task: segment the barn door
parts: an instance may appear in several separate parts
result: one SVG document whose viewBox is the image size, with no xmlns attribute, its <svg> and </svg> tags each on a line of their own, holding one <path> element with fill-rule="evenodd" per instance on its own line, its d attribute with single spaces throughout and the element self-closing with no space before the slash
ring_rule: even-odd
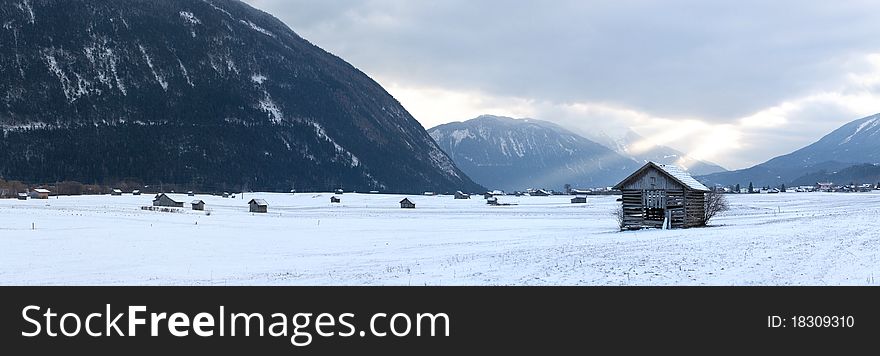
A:
<svg viewBox="0 0 880 356">
<path fill-rule="evenodd" d="M 644 204 L 645 208 L 657 208 L 666 209 L 666 192 L 659 190 L 649 190 L 645 191 L 644 198 Z"/>
<path fill-rule="evenodd" d="M 643 196 L 644 201 L 643 202 L 645 210 L 645 220 L 664 222 L 666 218 L 666 192 L 658 190 L 646 190 Z"/>
</svg>

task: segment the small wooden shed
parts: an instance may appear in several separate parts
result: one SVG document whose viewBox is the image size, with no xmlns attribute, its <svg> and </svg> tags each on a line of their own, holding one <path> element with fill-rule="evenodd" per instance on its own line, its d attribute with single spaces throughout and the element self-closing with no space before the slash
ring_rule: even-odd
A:
<svg viewBox="0 0 880 356">
<path fill-rule="evenodd" d="M 583 204 L 587 203 L 587 197 L 582 195 L 579 195 L 571 199 L 571 203 L 574 204 Z"/>
<path fill-rule="evenodd" d="M 50 191 L 46 189 L 42 189 L 38 188 L 39 189 L 34 189 L 31 195 L 32 200 L 33 199 L 48 199 L 49 197 Z"/>
<path fill-rule="evenodd" d="M 192 208 L 192 210 L 203 211 L 205 210 L 205 202 L 202 200 L 195 200 L 191 202 Z"/>
<path fill-rule="evenodd" d="M 330 198 L 330 202 L 333 203 L 341 203 L 341 199 L 339 197 L 333 196 Z"/>
<path fill-rule="evenodd" d="M 253 199 L 248 202 L 250 210 L 249 211 L 253 213 L 267 213 L 268 209 L 268 205 L 266 201 L 262 199 Z"/>
<path fill-rule="evenodd" d="M 543 189 L 538 189 L 530 192 L 530 196 L 548 196 L 552 195 L 551 193 Z"/>
<path fill-rule="evenodd" d="M 613 188 L 622 191 L 623 218 L 622 229 L 660 228 L 686 228 L 704 225 L 705 195 L 710 190 L 685 171 L 673 165 L 667 165 L 650 162 L 619 183 Z"/>
<path fill-rule="evenodd" d="M 456 191 L 454 199 L 470 199 L 470 195 L 468 194 L 466 194 L 460 191 Z"/>
<path fill-rule="evenodd" d="M 17 199 L 20 200 L 27 200 L 28 198 L 28 194 L 26 193 L 18 193 L 17 195 Z"/>
<path fill-rule="evenodd" d="M 404 198 L 404 199 L 400 201 L 400 204 L 401 208 L 406 209 L 415 209 L 416 207 L 415 203 L 414 203 L 407 198 Z"/>
<path fill-rule="evenodd" d="M 141 191 L 139 190 L 133 190 L 132 193 L 132 195 L 136 196 L 140 196 L 141 195 Z"/>
<path fill-rule="evenodd" d="M 111 191 L 111 195 L 114 196 L 121 196 L 123 193 L 121 189 L 114 189 Z"/>
<path fill-rule="evenodd" d="M 153 201 L 153 206 L 168 207 L 183 207 L 184 202 L 178 202 L 169 197 L 166 194 L 162 193 L 157 195 Z"/>
<path fill-rule="evenodd" d="M 334 190 L 335 194 L 339 195 L 343 195 L 344 194 L 344 190 L 340 188 L 338 189 Z"/>
</svg>

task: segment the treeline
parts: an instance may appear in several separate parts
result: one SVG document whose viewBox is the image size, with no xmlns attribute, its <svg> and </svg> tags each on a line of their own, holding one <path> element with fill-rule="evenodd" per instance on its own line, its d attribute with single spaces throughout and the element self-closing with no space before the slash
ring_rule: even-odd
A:
<svg viewBox="0 0 880 356">
<path fill-rule="evenodd" d="M 0 179 L 0 199 L 5 198 L 15 198 L 20 193 L 27 193 L 39 188 L 50 190 L 52 196 L 59 195 L 67 196 L 76 195 L 100 195 L 109 194 L 115 189 L 119 189 L 125 193 L 130 193 L 136 189 L 145 194 L 168 192 L 185 192 L 192 191 L 200 193 L 211 193 L 234 192 L 241 191 L 238 189 L 225 190 L 218 187 L 214 188 L 207 188 L 203 186 L 195 187 L 179 184 L 146 184 L 137 180 L 124 180 L 111 184 L 86 184 L 75 181 L 67 181 L 44 184 L 30 184 L 15 180 L 11 181 Z"/>
</svg>

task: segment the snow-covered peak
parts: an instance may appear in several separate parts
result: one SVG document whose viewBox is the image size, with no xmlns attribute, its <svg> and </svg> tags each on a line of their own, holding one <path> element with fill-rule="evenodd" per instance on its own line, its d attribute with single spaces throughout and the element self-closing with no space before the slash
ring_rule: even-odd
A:
<svg viewBox="0 0 880 356">
<path fill-rule="evenodd" d="M 841 141 L 841 145 L 848 143 L 855 137 L 861 133 L 872 136 L 880 132 L 880 129 L 876 129 L 880 123 L 880 115 L 876 115 L 871 117 L 860 124 L 853 133 Z"/>
</svg>

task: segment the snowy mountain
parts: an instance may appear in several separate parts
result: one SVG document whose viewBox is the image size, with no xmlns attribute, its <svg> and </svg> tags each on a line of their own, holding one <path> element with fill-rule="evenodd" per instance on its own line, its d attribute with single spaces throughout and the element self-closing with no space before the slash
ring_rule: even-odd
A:
<svg viewBox="0 0 880 356">
<path fill-rule="evenodd" d="M 836 171 L 830 171 L 824 170 L 799 177 L 790 183 L 789 186 L 815 185 L 819 182 L 830 182 L 843 185 L 854 183 L 862 184 L 867 183 L 874 185 L 880 182 L 880 165 L 876 164 L 862 164 L 856 165 Z"/>
<path fill-rule="evenodd" d="M 766 162 L 747 169 L 708 175 L 701 178 L 706 183 L 730 185 L 731 184 L 747 184 L 751 181 L 756 185 L 772 185 L 789 184 L 795 181 L 804 181 L 800 177 L 822 172 L 830 174 L 856 165 L 880 163 L 880 114 L 867 117 L 853 121 L 832 132 L 816 142 L 792 153 L 774 158 Z"/>
<path fill-rule="evenodd" d="M 53 1 L 11 0 L 0 3 L 0 94 L 0 177 L 35 182 L 71 181 L 109 183 L 122 179 L 134 179 L 149 183 L 174 183 L 209 189 L 244 186 L 264 190 L 337 188 L 407 192 L 471 190 L 482 189 L 457 168 L 413 117 L 377 83 L 349 64 L 306 41 L 277 19 L 236 0 L 87 0 Z"/>
<path fill-rule="evenodd" d="M 599 129 L 591 129 L 579 133 L 586 138 L 603 145 L 622 155 L 644 164 L 651 161 L 659 163 L 668 164 L 686 167 L 689 173 L 696 175 L 704 175 L 714 173 L 728 171 L 715 163 L 693 159 L 681 152 L 670 147 L 660 145 L 656 145 L 644 150 L 637 150 L 632 147 L 646 139 L 632 130 L 626 130 L 618 134 L 611 134 Z"/>
<path fill-rule="evenodd" d="M 637 162 L 622 156 L 608 148 L 549 122 L 529 119 L 519 119 L 485 115 L 465 122 L 455 122 L 441 125 L 429 130 L 432 137 L 466 174 L 479 183 L 492 189 L 519 190 L 530 188 L 544 188 L 561 190 L 566 183 L 576 187 L 596 187 L 616 184 L 640 166 Z"/>
</svg>

